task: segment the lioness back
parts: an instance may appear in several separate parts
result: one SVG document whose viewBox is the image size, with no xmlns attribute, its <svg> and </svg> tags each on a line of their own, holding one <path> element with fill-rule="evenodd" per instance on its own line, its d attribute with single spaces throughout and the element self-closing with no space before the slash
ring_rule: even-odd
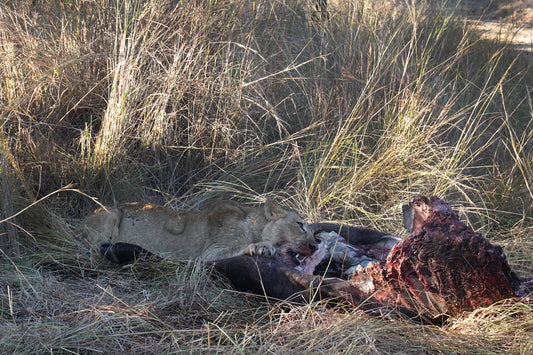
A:
<svg viewBox="0 0 533 355">
<path fill-rule="evenodd" d="M 252 207 L 243 205 L 233 201 L 219 201 L 198 212 L 176 212 L 162 206 L 138 203 L 128 203 L 113 208 L 99 209 L 85 220 L 85 231 L 92 243 L 99 244 L 107 242 L 116 243 L 127 243 L 139 246 L 149 251 L 174 260 L 188 260 L 196 258 L 206 261 L 215 260 L 245 254 L 272 257 L 278 253 L 287 260 L 296 255 L 310 255 L 316 246 L 311 230 L 296 211 L 284 209 L 269 201 L 262 207 Z"/>
</svg>

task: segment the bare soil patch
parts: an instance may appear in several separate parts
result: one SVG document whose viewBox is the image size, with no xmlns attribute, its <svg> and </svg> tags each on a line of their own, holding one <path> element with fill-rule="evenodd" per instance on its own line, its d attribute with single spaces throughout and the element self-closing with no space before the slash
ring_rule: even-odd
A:
<svg viewBox="0 0 533 355">
<path fill-rule="evenodd" d="M 514 48 L 518 50 L 522 50 L 531 52 L 533 49 L 533 0 L 519 0 L 515 1 L 509 0 L 500 1 L 492 0 L 452 0 L 447 3 L 447 7 L 456 11 L 457 15 L 463 17 L 481 31 L 486 39 L 498 39 L 509 41 Z"/>
</svg>

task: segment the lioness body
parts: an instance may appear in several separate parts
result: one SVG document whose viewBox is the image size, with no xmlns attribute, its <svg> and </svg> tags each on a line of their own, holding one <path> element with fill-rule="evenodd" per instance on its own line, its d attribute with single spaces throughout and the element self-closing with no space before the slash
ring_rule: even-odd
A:
<svg viewBox="0 0 533 355">
<path fill-rule="evenodd" d="M 287 261 L 299 254 L 303 256 L 310 255 L 314 249 L 315 243 L 311 229 L 295 211 L 284 209 L 269 201 L 262 207 L 252 207 L 243 205 L 233 201 L 219 201 L 196 213 L 180 213 L 157 205 L 137 203 L 130 203 L 111 208 L 101 208 L 86 219 L 84 224 L 86 233 L 93 242 L 129 243 L 139 246 L 153 253 L 175 260 L 188 260 L 197 258 L 204 261 L 209 261 L 246 254 L 272 257 L 277 253 Z"/>
</svg>

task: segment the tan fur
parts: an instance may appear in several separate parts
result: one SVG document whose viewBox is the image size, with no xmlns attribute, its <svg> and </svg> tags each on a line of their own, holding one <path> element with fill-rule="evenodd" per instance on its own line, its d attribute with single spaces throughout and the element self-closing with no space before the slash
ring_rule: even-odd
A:
<svg viewBox="0 0 533 355">
<path fill-rule="evenodd" d="M 271 257 L 277 254 L 290 263 L 289 251 L 308 256 L 316 245 L 311 229 L 296 211 L 281 208 L 270 200 L 261 207 L 246 206 L 233 201 L 220 201 L 197 213 L 180 213 L 157 205 L 137 203 L 124 204 L 118 207 L 98 209 L 85 220 L 83 229 L 93 245 L 108 241 L 136 244 L 152 252 L 174 260 L 188 260 L 196 258 L 205 261 L 210 261 L 244 254 Z"/>
</svg>

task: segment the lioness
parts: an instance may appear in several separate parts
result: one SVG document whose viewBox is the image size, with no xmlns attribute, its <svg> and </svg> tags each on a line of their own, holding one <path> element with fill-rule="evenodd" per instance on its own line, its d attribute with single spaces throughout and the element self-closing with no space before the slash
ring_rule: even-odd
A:
<svg viewBox="0 0 533 355">
<path fill-rule="evenodd" d="M 100 208 L 85 220 L 83 229 L 91 242 L 103 244 L 102 250 L 112 252 L 111 246 L 118 245 L 121 253 L 124 245 L 138 248 L 132 251 L 144 250 L 175 260 L 188 260 L 197 258 L 203 261 L 211 261 L 241 255 L 256 255 L 268 257 L 278 256 L 291 265 L 297 265 L 307 256 L 311 255 L 316 248 L 316 243 L 311 229 L 295 210 L 281 208 L 270 199 L 261 207 L 252 207 L 243 205 L 234 201 L 219 201 L 196 213 L 179 213 L 157 205 L 137 203 L 130 203 L 111 208 Z"/>
</svg>

